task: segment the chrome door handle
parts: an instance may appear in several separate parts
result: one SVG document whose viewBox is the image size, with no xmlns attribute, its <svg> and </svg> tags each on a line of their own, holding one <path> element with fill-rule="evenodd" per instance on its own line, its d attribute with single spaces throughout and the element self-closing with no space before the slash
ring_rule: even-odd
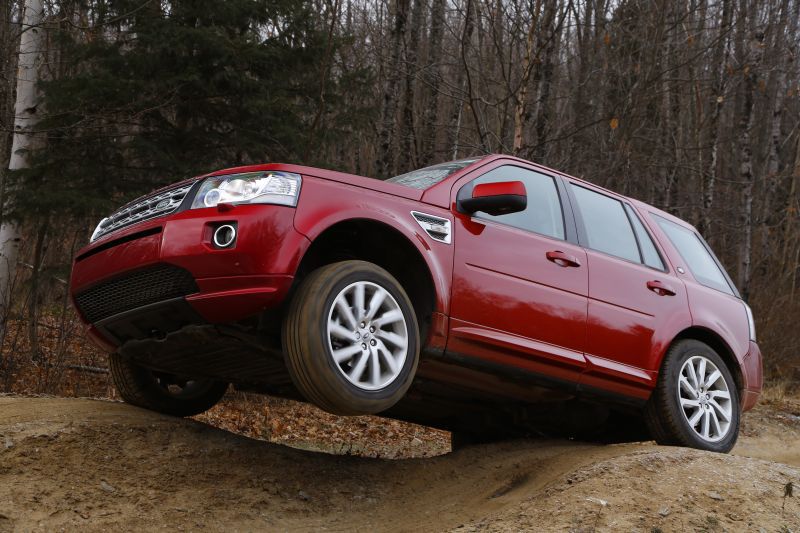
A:
<svg viewBox="0 0 800 533">
<path fill-rule="evenodd" d="M 574 256 L 561 251 L 547 251 L 546 254 L 547 259 L 562 267 L 580 267 L 581 265 L 577 257 Z"/>
</svg>

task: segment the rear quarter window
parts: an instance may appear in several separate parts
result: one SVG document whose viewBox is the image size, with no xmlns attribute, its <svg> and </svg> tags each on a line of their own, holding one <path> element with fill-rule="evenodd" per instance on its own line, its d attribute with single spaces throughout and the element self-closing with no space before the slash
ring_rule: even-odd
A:
<svg viewBox="0 0 800 533">
<path fill-rule="evenodd" d="M 658 224 L 678 251 L 696 280 L 703 285 L 732 295 L 736 295 L 721 267 L 705 242 L 697 233 L 657 215 L 652 215 Z"/>
</svg>

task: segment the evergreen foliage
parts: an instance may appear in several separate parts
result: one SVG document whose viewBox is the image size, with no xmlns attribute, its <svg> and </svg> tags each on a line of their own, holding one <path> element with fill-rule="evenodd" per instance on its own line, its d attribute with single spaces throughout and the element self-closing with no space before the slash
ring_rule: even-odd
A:
<svg viewBox="0 0 800 533">
<path fill-rule="evenodd" d="M 15 215 L 32 219 L 52 212 L 72 215 L 103 214 L 128 199 L 159 186 L 225 166 L 277 160 L 300 160 L 320 90 L 319 61 L 329 48 L 338 46 L 338 39 L 330 43 L 308 4 L 285 0 L 171 1 L 167 6 L 135 0 L 93 1 L 91 11 L 97 18 L 87 31 L 77 32 L 71 27 L 54 33 L 59 42 L 60 75 L 42 84 L 46 114 L 40 125 L 47 135 L 45 147 L 32 155 L 33 166 L 12 176 L 23 183 L 13 203 Z M 332 97 L 328 97 L 330 109 L 336 105 Z"/>
</svg>

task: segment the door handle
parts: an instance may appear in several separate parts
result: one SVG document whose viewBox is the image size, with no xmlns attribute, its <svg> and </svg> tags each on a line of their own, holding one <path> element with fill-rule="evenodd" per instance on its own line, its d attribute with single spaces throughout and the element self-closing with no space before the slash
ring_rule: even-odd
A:
<svg viewBox="0 0 800 533">
<path fill-rule="evenodd" d="M 562 267 L 577 267 L 582 266 L 577 257 L 565 253 L 561 251 L 547 251 L 546 254 L 547 259 Z"/>
<path fill-rule="evenodd" d="M 652 281 L 647 281 L 647 288 L 654 292 L 660 296 L 674 296 L 676 293 L 674 289 L 669 285 L 657 280 Z"/>
</svg>

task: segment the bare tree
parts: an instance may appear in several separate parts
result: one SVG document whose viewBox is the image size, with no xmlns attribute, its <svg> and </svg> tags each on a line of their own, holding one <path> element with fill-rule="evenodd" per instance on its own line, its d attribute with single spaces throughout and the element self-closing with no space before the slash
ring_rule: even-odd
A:
<svg viewBox="0 0 800 533">
<path fill-rule="evenodd" d="M 26 0 L 21 27 L 16 95 L 14 130 L 9 168 L 12 171 L 28 168 L 28 152 L 33 149 L 37 141 L 37 136 L 34 129 L 39 117 L 39 95 L 37 84 L 39 77 L 39 70 L 42 64 L 45 38 L 44 30 L 41 26 L 43 19 L 43 7 L 42 0 Z M 10 289 L 16 265 L 21 235 L 18 224 L 4 216 L 0 229 L 0 316 L 5 317 L 10 303 Z M 7 188 L 8 184 L 4 182 L 3 187 Z"/>
<path fill-rule="evenodd" d="M 379 148 L 378 175 L 386 177 L 395 171 L 394 158 L 396 151 L 396 130 L 398 99 L 398 88 L 401 77 L 402 46 L 406 29 L 408 10 L 410 0 L 394 0 L 394 11 L 390 42 L 390 55 L 389 55 L 385 89 L 383 91 L 383 102 L 379 135 Z"/>
</svg>

